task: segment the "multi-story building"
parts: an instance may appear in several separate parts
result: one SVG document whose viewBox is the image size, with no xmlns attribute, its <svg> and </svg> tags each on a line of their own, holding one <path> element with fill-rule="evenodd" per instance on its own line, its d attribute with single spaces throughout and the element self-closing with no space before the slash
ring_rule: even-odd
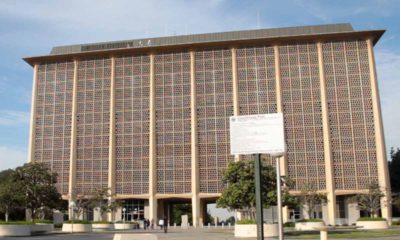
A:
<svg viewBox="0 0 400 240">
<path fill-rule="evenodd" d="M 321 211 L 326 223 L 333 224 L 343 217 L 351 221 L 360 214 L 353 204 L 348 201 L 350 196 L 365 191 L 370 181 L 378 181 L 387 197 L 390 191 L 373 47 L 385 31 L 381 30 L 354 31 L 350 24 L 328 25 L 255 30 L 167 37 L 54 47 L 49 55 L 24 58 L 34 68 L 29 157 L 29 162 L 46 162 L 58 175 L 58 189 L 65 200 L 72 200 L 79 195 L 86 195 L 99 188 L 110 188 L 116 200 L 123 200 L 130 217 L 156 220 L 161 217 L 169 204 L 176 202 L 188 202 L 192 204 L 193 224 L 197 225 L 203 221 L 205 204 L 216 201 L 224 187 L 221 181 L 222 172 L 235 157 L 230 155 L 229 132 L 229 116 L 283 112 L 288 153 L 282 158 L 282 173 L 294 180 L 293 194 L 299 193 L 303 186 L 312 184 L 329 199 Z M 390 208 L 383 204 L 382 215 L 390 218 Z M 266 161 L 272 163 L 266 155 Z"/>
</svg>

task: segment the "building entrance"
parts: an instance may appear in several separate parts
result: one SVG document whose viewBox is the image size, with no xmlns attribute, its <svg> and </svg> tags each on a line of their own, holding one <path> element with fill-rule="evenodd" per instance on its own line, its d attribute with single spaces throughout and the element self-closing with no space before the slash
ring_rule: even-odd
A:
<svg viewBox="0 0 400 240">
<path fill-rule="evenodd" d="M 126 210 L 121 212 L 122 216 L 122 219 L 126 221 L 134 221 L 143 220 L 144 218 L 144 200 L 132 199 L 126 199 L 128 200 L 124 200 L 122 207 Z"/>
<path fill-rule="evenodd" d="M 168 219 L 168 223 L 172 226 L 175 224 L 179 226 L 180 224 L 181 226 L 181 216 L 184 215 L 188 215 L 188 220 L 191 225 L 192 225 L 192 205 L 190 200 L 186 199 L 177 199 L 173 198 L 175 199 L 167 199 L 159 200 L 159 217 L 163 219 L 165 215 Z"/>
</svg>

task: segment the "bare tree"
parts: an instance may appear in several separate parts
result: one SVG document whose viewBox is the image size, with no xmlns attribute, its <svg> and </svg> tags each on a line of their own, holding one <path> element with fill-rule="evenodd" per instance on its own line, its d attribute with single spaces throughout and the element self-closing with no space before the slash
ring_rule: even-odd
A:
<svg viewBox="0 0 400 240">
<path fill-rule="evenodd" d="M 358 208 L 361 210 L 367 211 L 370 217 L 374 218 L 378 217 L 380 208 L 381 208 L 381 198 L 385 196 L 381 189 L 379 185 L 376 181 L 372 181 L 368 187 L 368 192 L 364 194 L 359 194 L 355 196 L 352 200 L 354 202 L 358 204 Z"/>
<path fill-rule="evenodd" d="M 306 208 L 308 214 L 308 218 L 311 219 L 313 214 L 313 213 L 317 207 L 326 202 L 326 197 L 324 194 L 318 193 L 317 188 L 315 185 L 311 184 L 306 184 L 303 188 L 299 196 L 299 203 Z"/>
</svg>

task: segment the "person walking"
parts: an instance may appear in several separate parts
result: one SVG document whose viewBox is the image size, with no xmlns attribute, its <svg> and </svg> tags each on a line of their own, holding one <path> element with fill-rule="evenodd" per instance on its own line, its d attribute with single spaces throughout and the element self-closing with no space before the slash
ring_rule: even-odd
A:
<svg viewBox="0 0 400 240">
<path fill-rule="evenodd" d="M 160 219 L 158 224 L 159 224 L 161 231 L 163 229 L 164 223 L 164 219 Z"/>
<path fill-rule="evenodd" d="M 164 226 L 163 224 L 164 229 L 164 233 L 167 233 L 168 224 L 168 220 L 166 216 L 164 216 L 164 221 L 163 219 Z"/>
</svg>

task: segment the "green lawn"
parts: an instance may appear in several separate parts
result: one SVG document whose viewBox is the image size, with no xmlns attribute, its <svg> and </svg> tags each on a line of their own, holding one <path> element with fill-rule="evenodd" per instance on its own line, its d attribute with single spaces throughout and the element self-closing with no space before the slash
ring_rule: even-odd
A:
<svg viewBox="0 0 400 240">
<path fill-rule="evenodd" d="M 400 240 L 400 228 L 396 227 L 385 230 L 336 230 L 328 233 L 328 239 L 339 239 L 346 238 L 353 239 L 376 238 L 394 236 L 399 236 Z M 294 239 L 319 239 L 320 235 L 318 231 L 295 231 L 291 232 L 284 233 L 286 237 Z"/>
</svg>

